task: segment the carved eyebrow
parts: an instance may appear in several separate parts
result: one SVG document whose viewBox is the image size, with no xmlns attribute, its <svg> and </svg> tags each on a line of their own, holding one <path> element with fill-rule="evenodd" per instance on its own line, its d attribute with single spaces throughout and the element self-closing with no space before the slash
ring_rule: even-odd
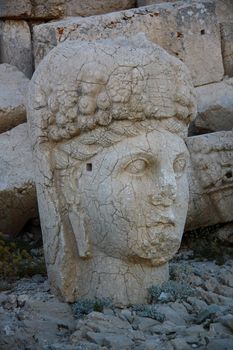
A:
<svg viewBox="0 0 233 350">
<path fill-rule="evenodd" d="M 138 158 L 141 159 L 141 158 L 143 159 L 144 158 L 149 161 L 150 160 L 154 159 L 154 156 L 152 154 L 148 154 L 148 150 L 147 152 L 145 151 L 146 152 L 138 151 L 131 151 L 127 154 L 123 155 L 120 159 L 120 161 L 122 160 L 129 161 L 134 160 Z"/>
<path fill-rule="evenodd" d="M 188 152 L 183 151 L 181 152 L 180 152 L 176 154 L 175 155 L 175 159 L 179 158 L 177 157 L 182 157 L 187 158 L 189 154 Z"/>
</svg>

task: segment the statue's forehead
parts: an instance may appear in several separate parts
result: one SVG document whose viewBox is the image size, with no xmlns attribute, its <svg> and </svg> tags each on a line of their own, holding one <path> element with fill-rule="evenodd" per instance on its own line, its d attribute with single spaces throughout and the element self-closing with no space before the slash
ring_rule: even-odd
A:
<svg viewBox="0 0 233 350">
<path fill-rule="evenodd" d="M 182 153 L 187 152 L 187 148 L 182 138 L 165 130 L 159 127 L 158 129 L 148 132 L 145 131 L 140 133 L 141 134 L 131 137 L 125 137 L 108 147 L 104 148 L 100 148 L 92 158 L 99 159 L 111 158 L 114 159 L 119 158 L 119 159 L 123 158 L 127 155 L 133 154 L 137 155 L 142 154 L 146 155 L 146 154 L 162 158 L 169 153 L 169 158 L 175 158 L 178 154 Z M 72 157 L 79 152 L 80 144 L 77 138 L 66 142 L 58 146 L 58 149 L 66 153 L 67 155 Z"/>
<path fill-rule="evenodd" d="M 48 90 L 47 94 L 51 94 L 51 91 L 55 92 L 60 90 L 62 85 L 65 87 L 64 92 L 66 93 L 75 86 L 82 84 L 98 84 L 110 87 L 110 85 L 127 81 L 132 85 L 138 85 L 141 81 L 147 82 L 147 88 L 153 87 L 158 89 L 165 84 L 176 85 L 176 73 L 173 66 L 162 64 L 160 60 L 156 58 L 151 59 L 144 65 L 138 58 L 134 61 L 121 63 L 116 57 L 105 60 L 105 58 L 100 56 L 93 62 L 89 58 L 82 57 L 78 60 L 74 57 L 69 58 L 69 62 L 65 62 L 62 69 L 52 63 L 48 65 L 47 70 L 51 72 L 52 76 L 49 80 L 51 81 L 49 89 L 46 89 L 47 83 L 47 72 L 44 76 L 45 82 L 41 81 L 41 85 L 45 91 Z"/>
<path fill-rule="evenodd" d="M 103 42 L 77 42 L 73 41 L 64 43 L 55 49 L 50 53 L 51 59 L 47 59 L 47 69 L 54 72 L 53 76 L 50 76 L 54 81 L 59 80 L 66 71 L 67 76 L 67 80 L 72 80 L 72 78 L 77 77 L 80 79 L 87 77 L 90 81 L 95 80 L 97 76 L 112 75 L 117 68 L 119 74 L 120 70 L 127 70 L 129 71 L 137 67 L 143 67 L 144 71 L 148 70 L 150 73 L 150 77 L 152 77 L 154 72 L 156 74 L 165 70 L 168 75 L 169 65 L 173 68 L 178 64 L 173 59 L 173 57 L 166 58 L 165 51 L 148 41 L 145 47 L 139 47 L 129 41 L 127 45 L 117 44 L 114 40 L 110 41 L 106 40 Z M 169 73 L 170 75 L 172 72 L 172 68 Z"/>
</svg>

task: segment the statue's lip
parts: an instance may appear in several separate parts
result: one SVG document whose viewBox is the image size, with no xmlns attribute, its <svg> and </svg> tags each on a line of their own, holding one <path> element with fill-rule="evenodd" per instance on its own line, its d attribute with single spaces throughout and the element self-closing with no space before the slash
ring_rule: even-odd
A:
<svg viewBox="0 0 233 350">
<path fill-rule="evenodd" d="M 147 222 L 146 227 L 155 227 L 159 225 L 170 226 L 175 226 L 175 224 L 174 220 L 168 217 L 167 218 L 163 218 L 150 223 L 148 223 Z"/>
<path fill-rule="evenodd" d="M 159 225 L 163 225 L 167 226 L 167 225 L 171 226 L 175 226 L 175 217 L 173 211 L 168 210 L 170 211 L 166 213 L 160 213 L 160 215 L 157 214 L 148 216 L 147 220 L 146 221 L 146 227 L 154 227 Z"/>
</svg>

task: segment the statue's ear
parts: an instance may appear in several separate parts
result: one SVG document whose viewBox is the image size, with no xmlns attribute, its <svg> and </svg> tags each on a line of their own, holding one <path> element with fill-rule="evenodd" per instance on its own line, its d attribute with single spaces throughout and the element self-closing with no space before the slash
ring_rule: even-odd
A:
<svg viewBox="0 0 233 350">
<path fill-rule="evenodd" d="M 76 241 L 78 249 L 79 256 L 82 258 L 87 258 L 91 256 L 89 239 L 87 234 L 85 230 L 84 217 L 83 213 L 71 209 L 69 212 L 69 217 Z"/>
</svg>

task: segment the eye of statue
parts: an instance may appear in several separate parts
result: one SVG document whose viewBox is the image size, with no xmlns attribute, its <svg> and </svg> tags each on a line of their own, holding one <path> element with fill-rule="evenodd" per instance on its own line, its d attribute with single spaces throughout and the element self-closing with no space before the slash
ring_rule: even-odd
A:
<svg viewBox="0 0 233 350">
<path fill-rule="evenodd" d="M 179 176 L 181 176 L 186 166 L 186 158 L 185 160 L 184 156 L 180 156 L 176 158 L 173 164 L 173 168 L 175 173 Z"/>
<path fill-rule="evenodd" d="M 139 175 L 143 173 L 146 169 L 148 166 L 148 162 L 144 159 L 135 159 L 128 163 L 126 167 L 125 166 L 125 170 L 131 174 Z"/>
</svg>

